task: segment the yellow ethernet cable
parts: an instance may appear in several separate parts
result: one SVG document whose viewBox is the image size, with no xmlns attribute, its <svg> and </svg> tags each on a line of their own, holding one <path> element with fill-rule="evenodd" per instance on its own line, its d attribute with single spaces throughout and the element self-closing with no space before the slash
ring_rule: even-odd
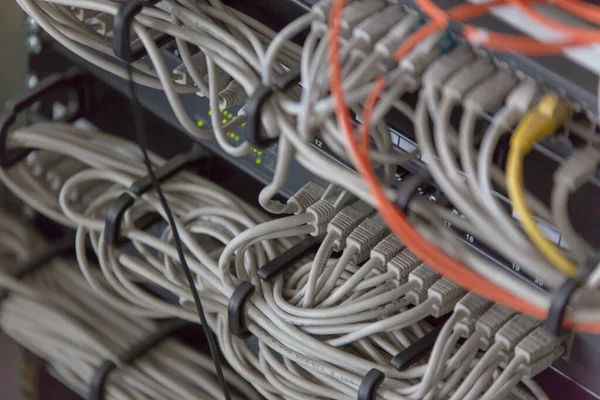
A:
<svg viewBox="0 0 600 400">
<path fill-rule="evenodd" d="M 576 265 L 556 246 L 541 232 L 526 201 L 525 190 L 523 179 L 523 164 L 525 156 L 530 152 L 535 144 L 545 138 L 552 135 L 556 130 L 568 117 L 570 113 L 570 109 L 567 103 L 554 94 L 547 94 L 540 101 L 536 107 L 525 115 L 518 125 L 511 139 L 506 171 L 508 194 L 522 227 L 530 239 L 543 255 L 559 270 L 569 277 L 574 277 L 577 272 Z"/>
</svg>

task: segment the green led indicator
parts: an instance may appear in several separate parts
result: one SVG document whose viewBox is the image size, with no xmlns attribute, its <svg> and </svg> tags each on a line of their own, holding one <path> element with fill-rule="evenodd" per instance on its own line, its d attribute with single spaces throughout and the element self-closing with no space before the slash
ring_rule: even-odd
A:
<svg viewBox="0 0 600 400">
<path fill-rule="evenodd" d="M 262 155 L 262 151 L 257 151 L 258 156 L 259 155 Z"/>
<path fill-rule="evenodd" d="M 242 123 L 242 125 L 240 126 L 245 127 L 246 125 L 246 123 Z"/>
<path fill-rule="evenodd" d="M 228 120 L 225 118 L 222 119 L 222 123 L 223 125 L 227 124 Z"/>
<path fill-rule="evenodd" d="M 210 116 L 212 115 L 212 111 L 210 109 L 208 112 L 209 117 Z"/>
<path fill-rule="evenodd" d="M 236 141 L 239 141 L 240 139 L 240 137 L 236 135 L 235 138 Z"/>
<path fill-rule="evenodd" d="M 256 159 L 256 164 L 261 164 L 261 162 L 262 162 L 260 158 L 258 159 Z"/>
<path fill-rule="evenodd" d="M 233 118 L 233 114 L 232 113 L 228 113 L 227 116 L 230 120 L 231 119 Z"/>
<path fill-rule="evenodd" d="M 203 127 L 205 123 L 203 120 L 198 120 L 197 122 L 197 126 L 199 127 Z"/>
<path fill-rule="evenodd" d="M 255 153 L 257 153 L 257 149 L 256 148 L 252 148 L 252 151 Z"/>
</svg>

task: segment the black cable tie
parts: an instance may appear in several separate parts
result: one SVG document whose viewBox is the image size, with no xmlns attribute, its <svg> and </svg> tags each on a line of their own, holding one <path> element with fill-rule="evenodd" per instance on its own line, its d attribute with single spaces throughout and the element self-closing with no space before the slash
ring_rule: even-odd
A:
<svg viewBox="0 0 600 400">
<path fill-rule="evenodd" d="M 118 357 L 119 364 L 124 365 L 128 365 L 145 354 L 164 340 L 170 337 L 175 333 L 184 328 L 191 325 L 189 322 L 177 319 L 161 324 L 157 330 L 138 343 L 128 349 Z M 117 368 L 117 364 L 111 360 L 106 360 L 95 370 L 90 384 L 88 400 L 103 400 L 105 397 L 105 388 L 106 382 L 110 374 Z"/>
<path fill-rule="evenodd" d="M 418 173 L 410 176 L 401 182 L 397 191 L 396 203 L 405 213 L 408 211 L 408 207 L 410 203 L 416 194 L 418 194 L 418 189 L 425 184 L 429 183 L 431 180 L 431 175 L 428 170 L 423 170 Z"/>
<path fill-rule="evenodd" d="M 289 268 L 293 266 L 296 262 L 305 257 L 312 252 L 316 252 L 323 241 L 326 235 L 312 236 L 310 235 L 292 247 L 282 253 L 258 269 L 258 275 L 260 279 L 268 282 Z"/>
<path fill-rule="evenodd" d="M 85 103 L 85 92 L 86 74 L 73 69 L 63 73 L 54 73 L 41 80 L 35 87 L 26 90 L 6 102 L 5 111 L 0 114 L 0 167 L 5 168 L 10 168 L 25 158 L 31 151 L 31 149 L 20 148 L 10 149 L 7 148 L 8 131 L 15 122 L 19 114 L 29 108 L 47 94 L 63 88 L 69 88 L 69 102 L 67 106 L 67 111 L 64 116 L 57 120 L 61 122 L 72 122 L 80 118 L 83 114 Z"/>
<path fill-rule="evenodd" d="M 243 280 L 234 291 L 231 296 L 228 303 L 228 322 L 230 333 L 241 339 L 247 339 L 251 334 L 247 327 L 246 316 L 246 306 L 248 301 L 255 291 L 255 286 L 249 282 Z"/>
<path fill-rule="evenodd" d="M 376 392 L 378 388 L 385 379 L 385 375 L 379 370 L 373 367 L 363 378 L 359 386 L 357 397 L 357 400 L 376 400 Z"/>
<path fill-rule="evenodd" d="M 550 306 L 547 318 L 544 324 L 545 329 L 554 336 L 560 336 L 562 332 L 562 323 L 566 312 L 566 308 L 572 296 L 582 283 L 582 280 L 578 278 L 568 278 L 557 290 L 552 293 Z"/>
<path fill-rule="evenodd" d="M 261 127 L 261 119 L 262 109 L 264 105 L 276 91 L 286 91 L 290 86 L 299 81 L 301 74 L 300 69 L 296 68 L 288 71 L 274 80 L 273 85 L 260 85 L 249 98 L 245 106 L 247 128 L 249 133 L 248 141 L 255 146 L 260 147 L 265 147 L 274 143 L 278 139 L 268 138 L 263 135 Z"/>
<path fill-rule="evenodd" d="M 400 371 L 402 371 L 411 366 L 421 358 L 433 347 L 440 332 L 443 327 L 443 324 L 441 324 L 406 348 L 392 358 L 391 363 L 394 368 Z"/>
<path fill-rule="evenodd" d="M 75 252 L 74 243 L 74 238 L 71 234 L 66 236 L 54 243 L 50 243 L 48 248 L 41 252 L 37 252 L 34 256 L 17 266 L 11 274 L 12 277 L 16 279 L 21 280 L 34 273 L 44 267 L 48 265 L 50 261 L 57 257 Z M 0 303 L 7 298 L 11 291 L 4 289 L 0 289 Z"/>
<path fill-rule="evenodd" d="M 600 262 L 600 254 L 579 265 L 577 277 L 567 279 L 559 288 L 552 293 L 550 306 L 547 317 L 544 323 L 544 328 L 550 333 L 555 336 L 561 336 L 564 331 L 562 326 L 567 307 L 570 302 L 571 298 L 577 290 L 586 280 Z"/>
<path fill-rule="evenodd" d="M 144 7 L 150 7 L 155 5 L 160 0 L 129 0 L 122 4 L 114 18 L 113 25 L 113 42 L 112 40 L 113 51 L 116 56 L 127 63 L 131 63 L 142 57 L 145 53 L 144 47 L 140 46 L 134 50 L 131 49 L 131 26 L 135 17 L 141 12 Z"/>
<path fill-rule="evenodd" d="M 115 245 L 120 243 L 119 232 L 120 234 L 122 220 L 125 213 L 135 202 L 136 198 L 141 196 L 152 189 L 152 180 L 148 174 L 132 183 L 127 192 L 123 193 L 112 202 L 108 210 L 105 221 L 104 238 L 107 244 Z M 203 148 L 198 148 L 193 151 L 175 156 L 154 171 L 159 182 L 164 182 L 192 164 L 200 160 L 207 154 Z"/>
</svg>

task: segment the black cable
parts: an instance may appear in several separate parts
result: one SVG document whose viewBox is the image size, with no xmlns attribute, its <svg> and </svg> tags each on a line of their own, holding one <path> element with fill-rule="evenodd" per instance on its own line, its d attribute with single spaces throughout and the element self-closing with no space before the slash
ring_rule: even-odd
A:
<svg viewBox="0 0 600 400">
<path fill-rule="evenodd" d="M 225 400 L 231 400 L 231 396 L 222 369 L 219 352 L 213 333 L 209 327 L 203 307 L 190 269 L 187 263 L 183 248 L 173 216 L 165 196 L 156 177 L 149 157 L 147 151 L 147 140 L 144 120 L 143 111 L 135 90 L 135 86 L 131 64 L 127 63 L 128 84 L 131 98 L 130 101 L 134 122 L 134 127 L 139 146 L 142 153 L 145 165 L 155 190 L 166 215 L 173 234 L 173 237 L 179 258 L 183 268 L 187 281 L 193 297 L 197 312 L 201 322 L 208 344 L 218 378 Z"/>
</svg>

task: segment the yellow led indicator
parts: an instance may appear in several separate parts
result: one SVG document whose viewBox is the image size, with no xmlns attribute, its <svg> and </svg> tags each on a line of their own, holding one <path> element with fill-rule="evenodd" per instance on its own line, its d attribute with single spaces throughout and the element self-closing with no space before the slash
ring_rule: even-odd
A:
<svg viewBox="0 0 600 400">
<path fill-rule="evenodd" d="M 228 113 L 227 116 L 230 120 L 231 119 L 233 118 L 233 114 L 232 113 Z"/>
<path fill-rule="evenodd" d="M 227 124 L 228 120 L 225 118 L 222 119 L 222 123 L 223 125 Z"/>
<path fill-rule="evenodd" d="M 210 109 L 208 112 L 209 117 L 211 114 L 212 116 L 212 112 Z"/>
<path fill-rule="evenodd" d="M 198 120 L 197 122 L 197 126 L 200 127 L 204 126 L 205 122 L 202 120 Z"/>
<path fill-rule="evenodd" d="M 256 148 L 252 148 L 252 151 L 255 153 L 257 153 L 257 149 Z"/>
<path fill-rule="evenodd" d="M 242 125 L 240 126 L 245 127 L 246 125 L 246 123 L 242 123 Z"/>
<path fill-rule="evenodd" d="M 258 156 L 259 155 L 262 155 L 262 151 L 257 151 Z"/>
<path fill-rule="evenodd" d="M 236 141 L 239 141 L 240 139 L 240 137 L 236 135 L 235 138 Z"/>
<path fill-rule="evenodd" d="M 256 159 L 256 164 L 261 164 L 262 160 L 261 162 L 261 159 Z"/>
</svg>

